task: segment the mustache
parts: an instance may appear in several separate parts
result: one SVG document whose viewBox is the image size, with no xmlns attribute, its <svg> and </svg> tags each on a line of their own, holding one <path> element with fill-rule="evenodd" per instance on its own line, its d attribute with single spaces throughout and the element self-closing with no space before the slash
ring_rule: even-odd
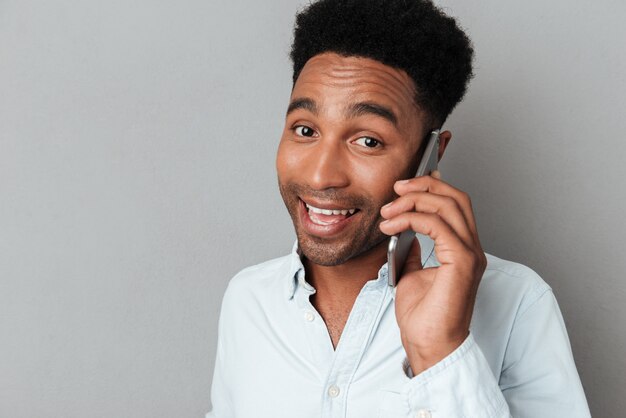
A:
<svg viewBox="0 0 626 418">
<path fill-rule="evenodd" d="M 309 186 L 292 183 L 287 184 L 279 184 L 283 196 L 286 196 L 310 198 L 322 201 L 331 201 L 336 203 L 343 207 L 361 208 L 373 205 L 372 200 L 360 195 L 352 195 L 338 189 L 332 188 L 321 190 L 314 189 Z"/>
</svg>

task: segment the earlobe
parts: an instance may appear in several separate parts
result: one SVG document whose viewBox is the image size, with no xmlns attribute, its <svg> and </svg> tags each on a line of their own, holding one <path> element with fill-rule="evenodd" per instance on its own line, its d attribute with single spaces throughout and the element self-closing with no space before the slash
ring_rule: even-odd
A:
<svg viewBox="0 0 626 418">
<path fill-rule="evenodd" d="M 449 143 L 452 138 L 452 135 L 450 131 L 446 130 L 446 131 L 441 132 L 439 136 L 440 140 L 439 142 L 438 157 L 438 161 L 440 162 L 447 147 Z"/>
</svg>

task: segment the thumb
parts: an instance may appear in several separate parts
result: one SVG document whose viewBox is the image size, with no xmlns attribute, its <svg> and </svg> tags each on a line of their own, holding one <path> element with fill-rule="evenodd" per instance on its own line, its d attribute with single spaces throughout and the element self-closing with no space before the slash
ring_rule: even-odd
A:
<svg viewBox="0 0 626 418">
<path fill-rule="evenodd" d="M 402 276 L 410 273 L 415 271 L 422 270 L 421 249 L 418 239 L 415 237 L 410 248 L 405 265 L 402 271 Z"/>
</svg>

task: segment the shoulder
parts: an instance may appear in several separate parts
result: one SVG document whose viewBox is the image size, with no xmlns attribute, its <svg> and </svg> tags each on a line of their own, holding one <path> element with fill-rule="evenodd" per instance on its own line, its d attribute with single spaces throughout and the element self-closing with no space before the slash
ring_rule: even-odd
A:
<svg viewBox="0 0 626 418">
<path fill-rule="evenodd" d="M 477 297 L 477 307 L 489 308 L 496 305 L 503 309 L 514 309 L 517 314 L 521 313 L 544 295 L 551 292 L 551 288 L 538 273 L 531 268 L 522 264 L 500 258 L 490 254 L 486 253 L 487 265 L 479 286 Z M 433 267 L 440 265 L 433 251 L 427 262 L 427 267 Z"/>
<path fill-rule="evenodd" d="M 285 291 L 287 277 L 286 276 L 290 269 L 292 256 L 288 255 L 260 263 L 246 268 L 240 271 L 230 280 L 224 295 L 221 309 L 226 310 L 230 307 L 241 306 L 272 297 L 284 295 Z"/>
<path fill-rule="evenodd" d="M 487 267 L 480 282 L 475 302 L 471 326 L 471 330 L 489 362 L 495 376 L 500 374 L 502 365 L 506 354 L 512 347 L 510 343 L 511 336 L 515 329 L 523 322 L 531 328 L 527 331 L 522 331 L 530 338 L 537 333 L 531 329 L 539 329 L 541 323 L 547 321 L 556 312 L 551 308 L 547 310 L 541 301 L 551 301 L 553 297 L 550 286 L 531 268 L 519 263 L 503 259 L 487 254 Z M 529 322 L 520 320 L 521 318 L 531 318 Z M 540 315 L 526 315 L 533 312 Z"/>
<path fill-rule="evenodd" d="M 273 259 L 254 265 L 245 268 L 238 272 L 230 281 L 228 285 L 227 292 L 238 292 L 247 290 L 251 288 L 260 287 L 269 284 L 266 282 L 276 280 L 279 276 L 283 275 L 288 271 L 291 259 L 291 254 L 285 256 Z"/>
<path fill-rule="evenodd" d="M 521 314 L 545 294 L 552 291 L 550 287 L 539 274 L 529 267 L 519 263 L 499 258 L 490 254 L 486 254 L 488 263 L 479 287 L 479 294 L 483 299 L 486 298 L 493 300 L 497 300 L 501 303 L 509 303 L 516 307 L 517 314 Z"/>
</svg>

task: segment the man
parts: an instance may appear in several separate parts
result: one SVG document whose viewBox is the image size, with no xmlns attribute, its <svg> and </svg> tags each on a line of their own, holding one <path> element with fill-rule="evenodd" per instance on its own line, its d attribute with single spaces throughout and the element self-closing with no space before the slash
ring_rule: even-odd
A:
<svg viewBox="0 0 626 418">
<path fill-rule="evenodd" d="M 439 128 L 464 94 L 471 74 L 472 47 L 455 22 L 426 0 L 320 0 L 298 14 L 291 56 L 294 65 L 293 88 L 276 161 L 280 191 L 295 226 L 297 242 L 291 255 L 242 270 L 230 283 L 223 300 L 212 394 L 213 411 L 207 417 L 292 417 L 587 417 L 589 413 L 559 309 L 550 288 L 533 271 L 521 265 L 483 254 L 470 201 L 465 193 L 440 180 L 438 174 L 412 179 L 430 132 Z M 418 234 L 396 289 L 387 285 L 386 253 L 389 236 L 410 229 Z M 439 160 L 451 139 L 450 131 L 440 133 Z"/>
</svg>

